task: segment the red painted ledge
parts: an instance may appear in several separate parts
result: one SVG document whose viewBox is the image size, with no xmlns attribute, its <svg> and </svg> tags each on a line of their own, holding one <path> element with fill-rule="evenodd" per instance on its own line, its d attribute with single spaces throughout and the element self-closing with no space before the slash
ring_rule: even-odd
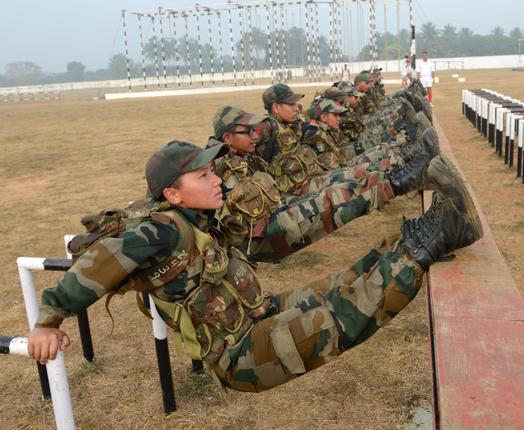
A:
<svg viewBox="0 0 524 430">
<path fill-rule="evenodd" d="M 471 190 L 468 186 L 479 213 L 484 230 L 484 237 L 473 245 L 457 252 L 455 259 L 433 265 L 428 274 L 429 312 L 434 372 L 434 405 L 435 429 L 524 429 L 524 301 L 496 244 L 486 219 Z M 441 150 L 460 168 L 452 154 L 449 142 L 434 116 L 434 124 L 439 136 Z M 428 206 L 431 201 L 431 192 L 425 192 L 424 201 Z"/>
</svg>

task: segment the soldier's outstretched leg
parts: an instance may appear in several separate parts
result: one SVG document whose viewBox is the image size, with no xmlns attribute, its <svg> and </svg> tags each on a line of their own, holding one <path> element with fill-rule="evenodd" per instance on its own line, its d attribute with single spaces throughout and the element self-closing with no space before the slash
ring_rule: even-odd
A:
<svg viewBox="0 0 524 430">
<path fill-rule="evenodd" d="M 374 210 L 380 210 L 393 198 L 422 188 L 426 181 L 429 156 L 424 153 L 414 157 L 404 165 L 387 172 L 350 168 L 336 170 L 311 178 L 306 189 L 316 191 L 289 199 L 270 215 L 264 228 L 251 229 L 248 240 L 243 242 L 243 250 L 260 261 L 276 261 L 297 251 L 313 243 L 356 218 L 367 214 Z"/>
<path fill-rule="evenodd" d="M 330 172 L 331 176 L 325 175 L 313 184 L 319 187 L 320 191 L 289 199 L 271 214 L 263 231 L 254 229 L 250 234 L 250 240 L 245 240 L 242 247 L 246 252 L 260 261 L 276 261 L 297 251 L 319 240 L 328 234 L 357 218 L 376 210 L 382 209 L 395 195 L 391 184 L 383 172 L 370 172 L 362 171 L 360 175 L 349 169 Z"/>
<path fill-rule="evenodd" d="M 276 296 L 276 314 L 258 321 L 242 341 L 233 347 L 227 347 L 220 360 L 210 366 L 225 386 L 244 391 L 260 391 L 279 385 L 295 378 L 334 359 L 344 351 L 364 341 L 389 321 L 415 297 L 420 287 L 423 273 L 434 262 L 448 252 L 471 244 L 482 236 L 482 228 L 471 199 L 459 176 L 448 161 L 439 156 L 430 165 L 430 179 L 435 182 L 437 190 L 432 206 L 423 220 L 419 218 L 422 234 L 413 234 L 407 238 L 400 237 L 373 250 L 348 269 L 307 285 Z"/>
</svg>

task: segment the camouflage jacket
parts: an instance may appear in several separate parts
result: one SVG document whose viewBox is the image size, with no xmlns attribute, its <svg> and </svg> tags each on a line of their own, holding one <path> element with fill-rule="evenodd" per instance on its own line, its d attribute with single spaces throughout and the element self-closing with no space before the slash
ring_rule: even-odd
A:
<svg viewBox="0 0 524 430">
<path fill-rule="evenodd" d="M 372 90 L 368 91 L 370 92 L 365 93 L 365 95 L 360 99 L 359 108 L 361 115 L 368 115 L 374 113 L 378 110 L 378 107 L 372 94 Z"/>
<path fill-rule="evenodd" d="M 44 291 L 39 317 L 35 327 L 58 327 L 64 318 L 81 312 L 103 296 L 133 289 L 143 292 L 142 285 L 153 296 L 162 317 L 173 329 L 181 331 L 185 344 L 188 330 L 184 315 L 190 318 L 190 328 L 199 350 L 194 356 L 213 361 L 219 358 L 227 344 L 235 344 L 246 333 L 256 320 L 266 314 L 271 305 L 271 298 L 264 296 L 253 269 L 244 255 L 229 244 L 228 237 L 211 226 L 214 215 L 213 211 L 203 212 L 181 208 L 171 209 L 163 212 L 153 213 L 150 218 L 117 238 L 106 238 L 93 245 L 86 253 L 79 257 L 55 288 L 49 288 Z M 176 211 L 184 222 L 174 222 L 172 214 Z"/>
<path fill-rule="evenodd" d="M 365 126 L 362 120 L 360 112 L 358 108 L 357 109 L 350 107 L 348 107 L 346 112 L 341 113 L 340 118 L 340 128 L 349 141 L 357 141 L 362 132 L 364 132 Z"/>
<path fill-rule="evenodd" d="M 349 141 L 341 130 L 329 128 L 326 124 L 312 119 L 309 123 L 303 125 L 302 139 L 301 142 L 306 145 L 312 147 L 318 156 L 318 162 L 323 166 L 325 170 L 334 170 L 346 165 L 346 161 L 341 152 L 341 148 Z"/>
<path fill-rule="evenodd" d="M 302 120 L 300 116 L 295 124 L 289 124 L 282 122 L 277 116 L 269 115 L 267 120 L 262 122 L 259 127 L 260 137 L 256 147 L 256 153 L 267 162 L 271 163 L 275 157 L 283 153 L 287 153 L 293 151 L 300 141 Z"/>
</svg>

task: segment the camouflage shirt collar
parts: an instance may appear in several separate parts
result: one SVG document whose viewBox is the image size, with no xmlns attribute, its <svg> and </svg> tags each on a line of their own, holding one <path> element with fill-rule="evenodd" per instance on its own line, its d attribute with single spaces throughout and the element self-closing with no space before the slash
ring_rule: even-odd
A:
<svg viewBox="0 0 524 430">
<path fill-rule="evenodd" d="M 200 230 L 207 231 L 212 224 L 214 218 L 215 212 L 214 210 L 209 210 L 203 211 L 186 208 L 181 207 L 177 206 L 172 206 L 177 210 L 190 222 L 196 227 Z"/>
<path fill-rule="evenodd" d="M 275 121 L 286 127 L 290 127 L 288 126 L 291 124 L 283 122 L 281 118 L 275 115 L 269 113 L 268 118 L 272 118 Z"/>
</svg>

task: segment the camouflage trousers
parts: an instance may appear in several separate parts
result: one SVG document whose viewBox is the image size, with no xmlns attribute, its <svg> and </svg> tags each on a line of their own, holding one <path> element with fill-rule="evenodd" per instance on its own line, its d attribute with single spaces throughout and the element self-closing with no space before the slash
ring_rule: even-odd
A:
<svg viewBox="0 0 524 430">
<path fill-rule="evenodd" d="M 303 195 L 288 198 L 278 209 L 271 214 L 264 229 L 262 237 L 244 241 L 243 250 L 260 261 L 274 261 L 291 254 L 317 241 L 356 218 L 369 213 L 373 210 L 381 209 L 395 196 L 390 183 L 381 171 L 368 171 L 360 165 L 353 168 L 346 168 L 332 171 L 312 177 L 303 189 Z"/>
<path fill-rule="evenodd" d="M 405 164 L 405 160 L 401 157 L 400 148 L 405 143 L 404 139 L 397 141 L 384 142 L 368 149 L 363 153 L 355 157 L 351 161 L 351 165 L 353 166 L 357 165 L 365 167 L 370 171 L 385 171 L 397 166 L 401 167 Z"/>
<path fill-rule="evenodd" d="M 210 369 L 214 372 L 224 386 L 243 391 L 259 392 L 280 385 L 335 359 L 343 352 L 366 340 L 387 323 L 415 297 L 420 287 L 423 271 L 399 248 L 399 238 L 392 243 L 384 242 L 380 248 L 372 250 L 349 268 L 311 283 L 280 294 L 275 297 L 277 313 L 257 322 L 239 344 L 226 348 L 219 361 L 210 365 Z"/>
<path fill-rule="evenodd" d="M 344 146 L 340 151 L 348 162 L 349 166 L 359 165 L 376 161 L 379 156 L 381 160 L 386 158 L 393 157 L 391 165 L 395 165 L 398 161 L 398 157 L 394 157 L 395 154 L 398 155 L 398 148 L 407 142 L 405 134 L 396 132 L 396 135 L 390 130 L 386 130 L 383 135 L 376 135 L 365 133 L 362 136 L 357 142 L 352 142 Z M 383 152 L 371 155 L 378 150 Z"/>
</svg>

